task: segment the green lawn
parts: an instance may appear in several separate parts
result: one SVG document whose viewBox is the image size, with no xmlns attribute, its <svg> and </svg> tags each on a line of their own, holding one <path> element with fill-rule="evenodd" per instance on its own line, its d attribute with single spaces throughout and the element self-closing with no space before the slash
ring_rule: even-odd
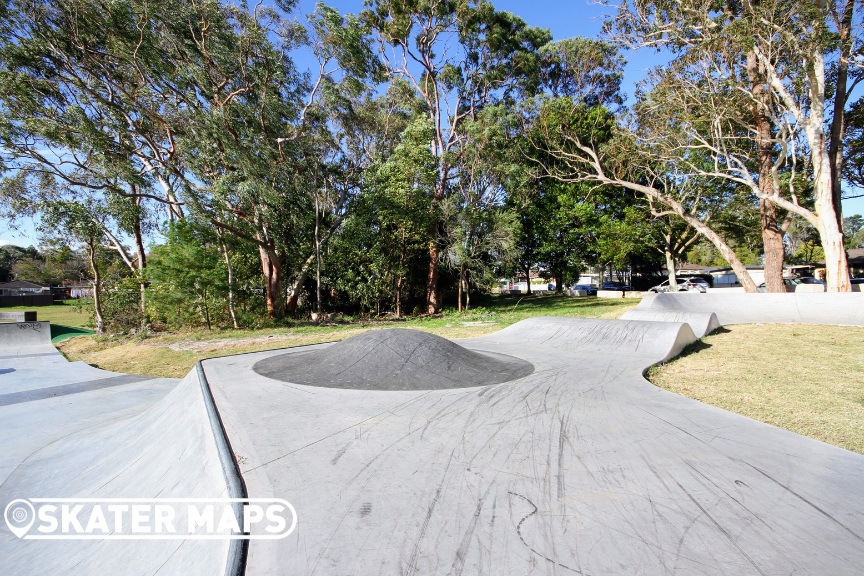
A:
<svg viewBox="0 0 864 576">
<path fill-rule="evenodd" d="M 37 320 L 42 321 L 48 321 L 54 324 L 80 328 L 88 327 L 90 320 L 89 309 L 87 301 L 68 301 L 67 303 L 36 307 L 30 306 L 2 307 L 0 311 L 37 311 Z"/>
<path fill-rule="evenodd" d="M 648 378 L 656 385 L 679 394 L 841 447 L 864 454 L 864 361 L 860 353 L 864 346 L 864 327 L 800 325 L 734 325 L 704 338 L 684 354 L 666 364 L 650 368 Z"/>
</svg>

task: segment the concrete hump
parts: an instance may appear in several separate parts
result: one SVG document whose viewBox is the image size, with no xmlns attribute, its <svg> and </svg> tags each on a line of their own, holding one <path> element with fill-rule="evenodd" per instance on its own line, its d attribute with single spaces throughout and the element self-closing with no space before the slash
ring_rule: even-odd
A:
<svg viewBox="0 0 864 576">
<path fill-rule="evenodd" d="M 714 312 L 721 325 L 755 323 L 823 324 L 864 326 L 864 298 L 861 293 L 760 293 L 756 294 L 740 293 L 721 294 L 716 292 L 707 294 L 681 293 L 661 293 L 642 301 L 636 311 L 651 311 L 701 313 Z"/>
<path fill-rule="evenodd" d="M 227 485 L 197 374 L 194 370 L 168 394 L 138 415 L 85 428 L 61 438 L 35 451 L 10 474 L 0 486 L 0 501 L 7 502 L 19 498 L 227 498 Z M 192 540 L 181 542 L 174 540 L 56 540 L 40 542 L 38 548 L 30 541 L 0 533 L 4 574 L 110 574 L 119 576 L 137 574 L 186 574 L 194 576 L 225 574 L 230 542 L 226 540 Z M 182 527 L 187 521 L 180 507 L 175 522 Z M 124 518 L 124 525 L 131 521 L 128 514 Z"/>
<path fill-rule="evenodd" d="M 537 317 L 523 320 L 494 334 L 478 339 L 490 342 L 513 343 L 521 342 L 545 346 L 552 349 L 603 356 L 626 356 L 643 358 L 650 363 L 661 362 L 678 355 L 684 347 L 698 340 L 690 326 L 681 322 L 650 322 L 626 320 L 582 319 L 559 317 Z"/>
<path fill-rule="evenodd" d="M 387 329 L 370 331 L 317 350 L 295 351 L 261 360 L 252 367 L 260 375 L 287 382 L 321 387 L 366 390 L 429 390 L 462 388 L 497 384 L 522 378 L 532 373 L 534 369 L 530 363 L 521 359 L 496 353 L 473 351 L 441 337 L 421 331 L 404 329 Z"/>
<path fill-rule="evenodd" d="M 653 321 L 670 322 L 678 322 L 688 324 L 696 337 L 700 338 L 711 333 L 721 327 L 716 315 L 712 312 L 657 311 L 649 310 L 630 310 L 620 317 L 623 320 Z"/>
</svg>

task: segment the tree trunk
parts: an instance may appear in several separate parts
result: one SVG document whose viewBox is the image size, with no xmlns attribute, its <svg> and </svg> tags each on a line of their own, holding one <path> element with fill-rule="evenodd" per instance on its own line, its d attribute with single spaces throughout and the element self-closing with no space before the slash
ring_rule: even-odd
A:
<svg viewBox="0 0 864 576">
<path fill-rule="evenodd" d="M 676 265 L 674 255 L 672 252 L 671 243 L 671 236 L 667 234 L 666 239 L 667 241 L 664 249 L 664 253 L 666 261 L 667 273 L 669 285 L 669 292 L 678 292 Z"/>
<path fill-rule="evenodd" d="M 265 284 L 265 296 L 267 312 L 269 318 L 280 318 L 284 316 L 285 307 L 284 304 L 284 299 L 281 288 L 282 280 L 281 276 L 282 268 L 280 260 L 274 251 L 259 246 L 259 252 Z"/>
<path fill-rule="evenodd" d="M 772 202 L 765 200 L 760 200 L 760 213 L 764 256 L 765 292 L 785 293 L 786 289 L 783 277 L 783 266 L 785 254 L 785 247 L 783 241 L 783 233 L 780 229 L 777 222 L 777 208 Z"/>
<path fill-rule="evenodd" d="M 835 94 L 828 152 L 831 167 L 832 193 L 835 214 L 842 234 L 843 228 L 841 182 L 841 174 L 843 163 L 843 141 L 845 130 L 845 108 L 847 100 L 846 96 L 848 81 L 848 67 L 852 49 L 852 30 L 855 0 L 846 0 L 838 32 L 840 44 L 840 53 L 837 65 L 835 84 Z"/>
<path fill-rule="evenodd" d="M 851 288 L 848 265 L 842 230 L 833 214 L 833 194 L 829 183 L 823 183 L 822 190 L 817 189 L 816 209 L 820 216 L 818 230 L 825 257 L 827 292 L 849 292 Z"/>
<path fill-rule="evenodd" d="M 462 313 L 462 297 L 464 281 L 465 267 L 464 261 L 460 265 L 460 269 L 458 278 L 457 299 L 457 311 Z"/>
<path fill-rule="evenodd" d="M 216 232 L 220 239 L 220 243 L 225 260 L 226 263 L 228 287 L 228 308 L 234 329 L 239 329 L 239 323 L 237 319 L 234 302 L 234 292 L 233 287 L 234 283 L 233 274 L 233 267 L 230 260 L 230 255 L 226 243 L 222 240 L 221 233 Z"/>
<path fill-rule="evenodd" d="M 467 269 L 465 272 L 464 281 L 465 285 L 464 289 L 465 293 L 465 310 L 466 312 L 470 310 L 470 287 L 468 277 L 469 272 Z"/>
<path fill-rule="evenodd" d="M 101 302 L 101 276 L 97 260 L 95 240 L 88 242 L 88 252 L 91 269 L 93 273 L 93 288 L 94 310 L 94 322 L 97 335 L 103 335 L 105 331 L 105 325 Z"/>
<path fill-rule="evenodd" d="M 769 104 L 770 95 L 765 84 L 764 74 L 760 70 L 757 54 L 751 50 L 747 58 L 747 69 L 754 101 L 751 111 L 756 129 L 755 137 L 757 152 L 757 163 L 759 174 L 758 186 L 762 194 L 769 195 L 774 193 L 773 177 L 774 151 L 774 144 L 771 133 L 771 124 L 765 113 Z M 767 292 L 786 292 L 783 277 L 784 248 L 783 235 L 778 226 L 777 217 L 777 205 L 762 198 L 759 203 L 761 230 L 764 255 L 764 275 Z"/>
<path fill-rule="evenodd" d="M 400 251 L 399 270 L 396 285 L 396 318 L 402 318 L 401 297 L 403 281 L 404 275 L 403 277 L 405 254 L 405 231 L 403 227 L 401 234 L 401 244 Z"/>
<path fill-rule="evenodd" d="M 146 282 L 145 277 L 146 259 L 146 255 L 143 238 L 140 211 L 138 211 L 133 215 L 132 228 L 132 234 L 135 242 L 136 252 L 136 256 L 135 269 L 131 271 L 137 275 L 139 283 L 139 303 L 140 325 L 143 329 L 148 323 L 146 303 Z M 140 208 L 142 200 L 140 196 L 136 196 L 133 200 L 136 207 Z M 132 190 L 137 193 L 137 188 L 133 186 Z"/>
<path fill-rule="evenodd" d="M 440 257 L 439 247 L 436 239 L 429 241 L 429 259 L 427 279 L 426 294 L 427 314 L 436 314 L 440 306 L 438 284 L 438 268 Z"/>
<path fill-rule="evenodd" d="M 316 309 L 318 316 L 318 321 L 322 322 L 321 289 L 321 260 L 320 251 L 319 228 L 319 212 L 317 194 L 316 195 L 316 219 L 314 233 L 316 264 Z"/>
</svg>

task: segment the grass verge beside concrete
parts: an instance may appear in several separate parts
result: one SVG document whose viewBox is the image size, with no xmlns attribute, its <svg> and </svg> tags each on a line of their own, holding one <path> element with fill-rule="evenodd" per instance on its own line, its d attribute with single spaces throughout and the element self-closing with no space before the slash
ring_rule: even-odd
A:
<svg viewBox="0 0 864 576">
<path fill-rule="evenodd" d="M 776 426 L 859 453 L 864 454 L 864 328 L 854 327 L 802 325 L 736 325 L 706 337 L 675 360 L 649 370 L 648 379 L 662 388 Z"/>
</svg>

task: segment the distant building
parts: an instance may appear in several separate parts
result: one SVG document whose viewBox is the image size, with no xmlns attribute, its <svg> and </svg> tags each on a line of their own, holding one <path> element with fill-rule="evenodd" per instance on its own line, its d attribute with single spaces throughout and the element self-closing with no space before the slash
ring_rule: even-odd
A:
<svg viewBox="0 0 864 576">
<path fill-rule="evenodd" d="M 50 286 L 28 281 L 17 280 L 10 282 L 0 283 L 0 296 L 24 296 L 46 294 L 51 294 Z"/>
</svg>

